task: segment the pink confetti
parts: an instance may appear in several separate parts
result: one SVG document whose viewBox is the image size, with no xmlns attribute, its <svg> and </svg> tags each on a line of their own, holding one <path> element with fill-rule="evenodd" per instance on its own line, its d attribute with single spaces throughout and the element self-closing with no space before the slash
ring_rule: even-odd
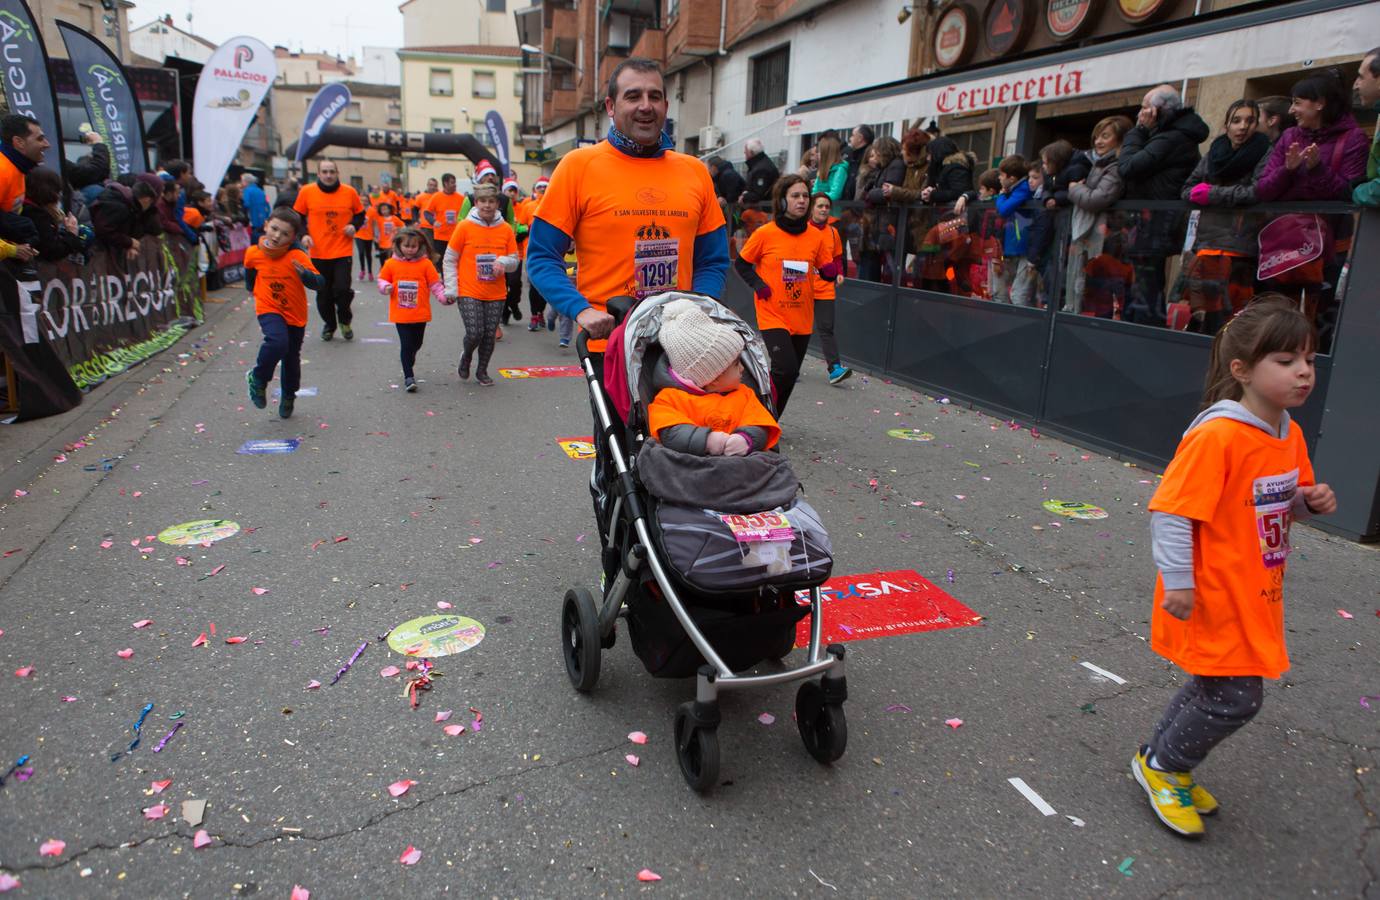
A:
<svg viewBox="0 0 1380 900">
<path fill-rule="evenodd" d="M 141 542 L 138 538 L 130 540 L 130 545 L 137 548 Z"/>
<path fill-rule="evenodd" d="M 444 722 L 450 719 L 453 713 L 453 710 L 444 710 L 435 712 L 435 722 Z"/>
<path fill-rule="evenodd" d="M 496 569 L 502 565 L 501 561 L 493 561 L 487 564 L 487 569 Z"/>
<path fill-rule="evenodd" d="M 165 790 L 173 783 L 173 779 L 168 779 L 164 780 L 151 782 L 151 789 L 153 793 L 160 794 Z"/>
<path fill-rule="evenodd" d="M 305 689 L 308 690 L 314 690 L 319 689 L 322 685 L 318 680 L 312 679 L 308 684 Z"/>
<path fill-rule="evenodd" d="M 132 623 L 132 627 L 136 629 L 142 629 L 152 624 L 152 620 L 147 619 L 143 619 Z"/>
<path fill-rule="evenodd" d="M 57 839 L 50 839 L 41 845 L 39 852 L 41 856 L 51 856 L 56 857 L 61 855 L 66 846 L 64 841 Z"/>
<path fill-rule="evenodd" d="M 208 845 L 213 842 L 213 839 L 206 830 L 202 829 L 195 833 L 193 841 L 193 845 L 195 849 L 199 849 Z"/>
<path fill-rule="evenodd" d="M 130 659 L 134 654 L 134 650 L 131 648 L 126 648 L 116 652 L 118 657 L 125 659 Z"/>
<path fill-rule="evenodd" d="M 225 639 L 225 643 L 234 645 L 244 643 L 247 639 L 247 637 L 241 636 L 233 636 Z"/>
<path fill-rule="evenodd" d="M 397 676 L 401 670 L 396 666 L 391 665 L 384 668 L 380 671 L 380 676 L 386 678 Z"/>
<path fill-rule="evenodd" d="M 453 737 L 464 733 L 466 729 L 464 725 L 456 724 L 445 726 L 443 730 L 448 735 Z"/>
<path fill-rule="evenodd" d="M 75 702 L 79 699 L 75 696 L 68 695 L 61 698 L 62 702 L 66 703 Z"/>
<path fill-rule="evenodd" d="M 472 537 L 467 540 L 472 545 L 477 545 L 483 542 L 483 538 L 477 537 Z"/>
<path fill-rule="evenodd" d="M 966 499 L 966 495 L 956 494 L 954 498 L 961 501 Z"/>
<path fill-rule="evenodd" d="M 269 589 L 261 587 L 251 587 L 251 592 L 256 595 L 261 596 L 269 593 Z"/>
<path fill-rule="evenodd" d="M 626 754 L 625 759 L 629 764 L 635 767 L 640 766 L 640 759 L 637 755 L 631 754 Z"/>
<path fill-rule="evenodd" d="M 139 552 L 142 554 L 151 554 L 154 552 L 154 548 L 150 547 L 142 547 Z"/>
<path fill-rule="evenodd" d="M 19 489 L 14 489 L 14 498 L 20 498 L 24 497 L 28 495 L 28 491 L 23 490 Z"/>
<path fill-rule="evenodd" d="M 946 719 L 944 724 L 954 729 L 958 728 L 964 724 L 963 720 L 955 718 Z"/>
<path fill-rule="evenodd" d="M 637 872 L 637 880 L 644 882 L 657 882 L 663 879 L 661 876 L 649 869 L 645 868 Z"/>
<path fill-rule="evenodd" d="M 176 565 L 183 567 L 189 567 L 191 564 L 191 560 L 185 557 L 179 556 L 176 559 Z"/>
<path fill-rule="evenodd" d="M 409 845 L 400 857 L 399 860 L 401 864 L 409 866 L 415 865 L 421 859 L 421 851 L 417 850 L 414 846 Z"/>
<path fill-rule="evenodd" d="M 170 809 L 166 804 L 161 803 L 144 809 L 143 812 L 146 819 L 151 820 L 158 820 L 166 816 Z"/>
<path fill-rule="evenodd" d="M 294 885 L 291 893 L 290 900 L 310 900 L 310 892 L 309 890 L 298 885 Z"/>
<path fill-rule="evenodd" d="M 646 744 L 648 739 L 646 734 L 640 731 L 633 731 L 628 736 L 628 740 L 636 744 L 642 745 Z"/>
<path fill-rule="evenodd" d="M 390 795 L 396 798 L 401 796 L 408 792 L 408 790 L 419 782 L 409 779 L 404 779 L 393 783 L 388 788 Z"/>
<path fill-rule="evenodd" d="M 220 564 L 212 569 L 208 575 L 208 577 L 212 577 L 218 574 L 226 568 L 226 564 Z"/>
<path fill-rule="evenodd" d="M 208 645 L 207 633 L 203 632 L 199 636 L 193 643 L 191 646 L 194 648 Z"/>
<path fill-rule="evenodd" d="M 427 409 L 426 414 L 428 416 L 434 416 L 437 414 L 433 411 Z"/>
<path fill-rule="evenodd" d="M 1337 612 L 1339 616 L 1345 619 L 1354 619 L 1354 615 L 1342 609 L 1338 609 Z"/>
<path fill-rule="evenodd" d="M 102 549 L 110 549 L 113 545 L 113 541 L 107 540 L 103 540 L 100 545 Z"/>
<path fill-rule="evenodd" d="M 763 712 L 758 717 L 758 721 L 763 725 L 772 725 L 775 721 L 775 716 L 769 713 Z"/>
<path fill-rule="evenodd" d="M 436 604 L 437 608 L 441 609 L 446 610 L 453 608 L 453 604 L 447 601 L 438 601 Z"/>
<path fill-rule="evenodd" d="M 21 886 L 20 880 L 7 873 L 0 873 L 0 893 L 7 892 Z"/>
<path fill-rule="evenodd" d="M 16 669 L 14 673 L 16 677 L 22 678 L 26 678 L 30 676 L 34 670 L 34 666 L 25 666 L 18 669 Z"/>
</svg>

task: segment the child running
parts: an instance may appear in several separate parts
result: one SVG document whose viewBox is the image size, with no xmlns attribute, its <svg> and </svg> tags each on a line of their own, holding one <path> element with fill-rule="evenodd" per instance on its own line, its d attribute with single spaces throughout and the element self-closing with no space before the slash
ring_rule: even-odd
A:
<svg viewBox="0 0 1380 900">
<path fill-rule="evenodd" d="M 482 387 L 495 384 L 488 373 L 488 364 L 492 355 L 501 316 L 507 296 L 505 273 L 516 270 L 518 262 L 515 232 L 499 214 L 498 190 L 494 185 L 480 184 L 474 187 L 474 207 L 450 235 L 443 262 L 445 297 L 458 300 L 465 327 L 464 351 L 458 367 L 458 375 L 463 380 L 468 380 L 474 351 L 478 349 L 476 380 Z"/>
<path fill-rule="evenodd" d="M 394 323 L 398 333 L 405 390 L 410 393 L 418 390 L 413 368 L 418 350 L 423 343 L 426 324 L 432 317 L 430 302 L 432 297 L 449 306 L 440 276 L 432 263 L 430 244 L 417 228 L 402 228 L 392 235 L 393 256 L 382 264 L 378 281 L 379 292 L 390 298 L 389 321 Z"/>
<path fill-rule="evenodd" d="M 400 218 L 395 215 L 391 203 L 383 202 L 376 207 L 376 212 L 371 216 L 374 238 L 378 248 L 379 264 L 381 268 L 393 255 L 393 246 L 398 232 L 406 226 Z"/>
<path fill-rule="evenodd" d="M 1302 434 L 1292 423 L 1287 408 L 1302 406 L 1313 388 L 1316 335 L 1311 323 L 1280 294 L 1264 294 L 1221 328 L 1213 342 L 1202 411 L 1184 435 L 1149 507 L 1152 512 L 1153 554 L 1159 570 L 1152 621 L 1151 648 L 1189 672 L 1190 679 L 1170 702 L 1149 743 L 1136 752 L 1130 767 L 1159 819 L 1174 832 L 1195 839 L 1205 833 L 1201 816 L 1216 812 L 1219 803 L 1194 779 L 1193 771 L 1216 745 L 1256 716 L 1263 698 L 1262 677 L 1278 679 L 1289 666 L 1284 636 L 1282 590 L 1291 521 L 1312 514 L 1331 514 L 1337 501 L 1329 486 L 1316 483 Z"/>
<path fill-rule="evenodd" d="M 669 449 L 700 456 L 743 456 L 755 450 L 766 450 L 778 443 L 781 428 L 750 388 L 742 383 L 743 366 L 739 358 L 745 344 L 741 335 L 730 325 L 715 322 L 690 299 L 678 299 L 667 304 L 662 313 L 662 323 L 658 338 L 670 368 L 653 374 L 653 387 L 659 388 L 647 412 L 652 436 Z"/>
<path fill-rule="evenodd" d="M 307 323 L 306 288 L 321 290 L 324 280 L 305 252 L 293 245 L 303 230 L 302 217 L 285 206 L 272 211 L 258 244 L 245 250 L 244 263 L 246 287 L 255 297 L 255 311 L 264 336 L 255 366 L 246 373 L 249 399 L 259 410 L 267 406 L 266 390 L 276 368 L 281 364 L 281 394 L 278 413 L 283 420 L 291 417 L 300 381 L 300 353 Z"/>
</svg>

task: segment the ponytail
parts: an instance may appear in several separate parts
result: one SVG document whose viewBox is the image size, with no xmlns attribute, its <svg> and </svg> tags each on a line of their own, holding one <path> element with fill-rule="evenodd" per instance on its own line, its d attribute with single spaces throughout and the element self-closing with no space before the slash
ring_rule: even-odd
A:
<svg viewBox="0 0 1380 900">
<path fill-rule="evenodd" d="M 1313 325 L 1297 308 L 1291 299 L 1280 293 L 1265 293 L 1257 296 L 1240 312 L 1222 326 L 1213 339 L 1201 408 L 1205 409 L 1222 400 L 1241 400 L 1244 388 L 1230 370 L 1233 360 L 1240 360 L 1248 367 L 1253 367 L 1269 353 L 1311 351 L 1317 347 L 1317 336 Z"/>
</svg>

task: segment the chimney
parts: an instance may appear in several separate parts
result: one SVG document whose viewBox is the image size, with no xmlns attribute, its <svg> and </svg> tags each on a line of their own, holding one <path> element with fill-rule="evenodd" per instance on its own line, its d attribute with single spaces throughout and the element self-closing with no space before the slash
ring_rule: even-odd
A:
<svg viewBox="0 0 1380 900">
<path fill-rule="evenodd" d="M 171 15 L 165 13 L 165 15 L 163 18 L 163 24 L 169 26 L 173 26 L 173 19 Z"/>
</svg>

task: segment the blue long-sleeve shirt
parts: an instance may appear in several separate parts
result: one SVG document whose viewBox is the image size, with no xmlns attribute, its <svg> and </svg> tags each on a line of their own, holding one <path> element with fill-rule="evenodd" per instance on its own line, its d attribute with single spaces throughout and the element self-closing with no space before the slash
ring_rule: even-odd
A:
<svg viewBox="0 0 1380 900">
<path fill-rule="evenodd" d="M 256 184 L 249 184 L 242 190 L 242 200 L 249 217 L 251 228 L 262 230 L 270 213 L 270 209 L 263 188 Z"/>
</svg>

